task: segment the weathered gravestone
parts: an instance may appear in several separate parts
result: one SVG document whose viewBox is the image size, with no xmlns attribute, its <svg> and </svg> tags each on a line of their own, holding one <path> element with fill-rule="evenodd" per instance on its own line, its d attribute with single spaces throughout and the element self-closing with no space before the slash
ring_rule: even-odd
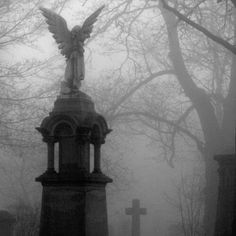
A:
<svg viewBox="0 0 236 236">
<path fill-rule="evenodd" d="M 132 208 L 126 208 L 125 211 L 127 215 L 131 215 L 132 217 L 132 236 L 140 236 L 140 216 L 142 215 L 146 215 L 147 213 L 147 212 L 146 208 L 140 208 L 140 203 L 139 199 L 133 199 L 132 204 Z"/>
<path fill-rule="evenodd" d="M 8 212 L 4 210 L 1 210 L 0 213 L 0 235 L 3 236 L 13 236 L 14 234 L 14 226 L 16 222 L 16 221 L 15 217 L 14 217 Z"/>
<path fill-rule="evenodd" d="M 42 122 L 38 130 L 42 134 L 44 143 L 46 141 L 48 152 L 48 164 L 46 172 L 35 180 L 42 183 L 43 188 L 41 214 L 40 227 L 40 236 L 108 236 L 106 198 L 105 185 L 113 180 L 103 174 L 100 167 L 101 151 L 101 145 L 105 143 L 106 136 L 110 131 L 104 118 L 95 111 L 93 102 L 89 96 L 79 90 L 81 85 L 81 81 L 84 77 L 83 44 L 85 39 L 88 38 L 92 30 L 92 26 L 102 9 L 100 8 L 88 18 L 85 21 L 82 27 L 77 26 L 73 28 L 71 32 L 67 29 L 65 20 L 60 16 L 53 12 L 45 8 L 41 8 L 43 14 L 47 19 L 49 25 L 49 29 L 53 34 L 61 50 L 61 53 L 67 57 L 67 63 L 65 75 L 65 79 L 62 85 L 60 94 L 55 102 L 52 112 Z M 91 171 L 90 154 L 90 148 L 93 148 L 94 169 Z M 59 167 L 58 171 L 55 170 L 55 153 L 59 153 Z M 59 150 L 55 152 L 56 144 L 58 144 Z"/>
</svg>

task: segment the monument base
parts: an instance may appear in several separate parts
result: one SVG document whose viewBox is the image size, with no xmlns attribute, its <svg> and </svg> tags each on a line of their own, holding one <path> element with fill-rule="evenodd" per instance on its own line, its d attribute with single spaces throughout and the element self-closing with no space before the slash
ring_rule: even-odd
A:
<svg viewBox="0 0 236 236">
<path fill-rule="evenodd" d="M 108 236 L 107 219 L 105 183 L 101 184 L 96 183 L 75 185 L 71 184 L 70 186 L 64 183 L 51 184 L 46 184 L 43 188 L 40 231 L 40 236 Z"/>
</svg>

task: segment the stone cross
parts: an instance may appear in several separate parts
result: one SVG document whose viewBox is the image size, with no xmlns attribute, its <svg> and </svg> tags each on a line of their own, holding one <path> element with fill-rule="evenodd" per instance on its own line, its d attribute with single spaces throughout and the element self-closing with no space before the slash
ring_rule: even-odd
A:
<svg viewBox="0 0 236 236">
<path fill-rule="evenodd" d="M 140 236 L 140 215 L 146 215 L 147 213 L 146 208 L 140 208 L 140 203 L 139 199 L 133 199 L 132 202 L 132 208 L 126 208 L 125 211 L 127 215 L 131 215 L 132 217 L 132 236 Z"/>
</svg>

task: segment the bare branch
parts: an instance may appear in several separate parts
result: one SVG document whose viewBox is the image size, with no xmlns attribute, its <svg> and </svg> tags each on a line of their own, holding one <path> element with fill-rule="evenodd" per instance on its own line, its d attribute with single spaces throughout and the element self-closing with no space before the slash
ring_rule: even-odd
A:
<svg viewBox="0 0 236 236">
<path fill-rule="evenodd" d="M 173 74 L 175 72 L 172 70 L 164 70 L 166 71 L 161 71 L 151 74 L 150 76 L 143 80 L 135 86 L 126 94 L 118 101 L 116 103 L 114 106 L 112 106 L 108 112 L 113 114 L 117 109 L 122 104 L 130 97 L 139 89 L 143 86 L 145 85 L 154 79 L 160 76 L 169 74 Z"/>
<path fill-rule="evenodd" d="M 168 5 L 165 0 L 161 0 L 162 3 L 164 8 L 169 11 L 171 12 L 181 20 L 185 22 L 194 28 L 201 32 L 209 38 L 213 40 L 215 42 L 223 46 L 234 54 L 236 54 L 236 47 L 233 45 L 229 43 L 225 40 L 215 35 L 205 28 L 191 20 L 184 15 L 182 14 L 174 8 Z"/>
<path fill-rule="evenodd" d="M 193 134 L 188 130 L 180 126 L 178 122 L 166 119 L 167 118 L 162 117 L 157 114 L 154 115 L 146 112 L 141 111 L 132 111 L 130 112 L 125 112 L 117 114 L 117 117 L 128 116 L 142 116 L 150 119 L 156 121 L 162 122 L 173 127 L 178 131 L 190 137 L 196 144 L 199 150 L 202 152 L 204 151 L 204 144 L 198 137 Z"/>
</svg>

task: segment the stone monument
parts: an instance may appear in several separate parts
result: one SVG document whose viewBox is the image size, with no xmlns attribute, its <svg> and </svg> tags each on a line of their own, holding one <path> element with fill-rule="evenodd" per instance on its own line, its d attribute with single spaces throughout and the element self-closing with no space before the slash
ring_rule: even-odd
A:
<svg viewBox="0 0 236 236">
<path fill-rule="evenodd" d="M 147 213 L 147 212 L 146 208 L 140 208 L 140 203 L 139 199 L 133 199 L 132 204 L 132 208 L 126 208 L 125 211 L 127 215 L 131 215 L 132 217 L 132 236 L 140 236 L 140 216 L 142 215 L 146 215 Z"/>
<path fill-rule="evenodd" d="M 14 234 L 14 226 L 16 222 L 15 216 L 14 218 L 8 211 L 2 210 L 0 212 L 0 235 L 5 236 L 13 236 Z"/>
<path fill-rule="evenodd" d="M 106 203 L 106 195 L 105 188 L 107 183 L 112 182 L 110 178 L 104 175 L 101 170 L 101 145 L 105 143 L 106 136 L 110 131 L 104 118 L 95 111 L 92 99 L 86 94 L 79 90 L 81 85 L 81 81 L 84 77 L 83 44 L 84 40 L 89 37 L 92 30 L 92 26 L 103 7 L 102 7 L 85 20 L 82 27 L 78 26 L 74 27 L 71 32 L 67 29 L 65 20 L 60 16 L 53 12 L 45 8 L 41 8 L 43 14 L 47 19 L 49 25 L 49 29 L 53 34 L 63 54 L 67 59 L 67 63 L 65 75 L 65 79 L 62 83 L 61 92 L 54 104 L 54 108 L 37 129 L 43 135 L 43 140 L 47 145 L 47 170 L 35 180 L 42 183 L 43 188 L 40 227 L 40 236 L 108 236 L 107 212 Z M 58 170 L 55 169 L 55 154 L 58 153 Z M 90 149 L 93 148 L 93 166 L 90 162 L 91 158 Z M 54 151 L 58 145 L 58 151 Z M 91 166 L 94 167 L 92 171 Z"/>
<path fill-rule="evenodd" d="M 230 154 L 232 155 L 226 154 L 228 155 L 219 155 L 215 156 L 215 160 L 219 163 L 219 183 L 218 194 L 217 211 L 214 236 L 232 236 L 236 234 L 236 154 Z"/>
</svg>

